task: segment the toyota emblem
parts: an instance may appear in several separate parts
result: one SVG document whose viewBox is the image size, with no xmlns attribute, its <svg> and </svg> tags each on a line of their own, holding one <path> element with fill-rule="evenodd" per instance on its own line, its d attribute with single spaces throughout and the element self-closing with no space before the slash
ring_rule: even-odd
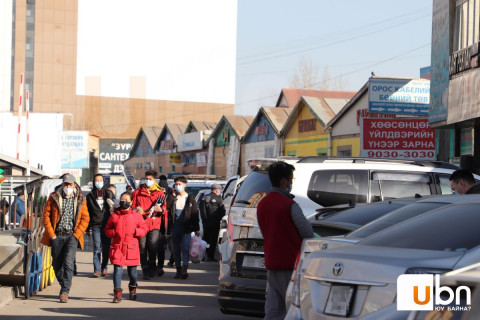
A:
<svg viewBox="0 0 480 320">
<path fill-rule="evenodd" d="M 246 211 L 245 209 L 242 213 L 242 217 L 246 217 L 247 212 Z"/>
<path fill-rule="evenodd" d="M 323 244 L 321 249 L 324 250 L 328 249 L 328 245 L 329 244 L 325 243 Z"/>
<path fill-rule="evenodd" d="M 344 267 L 342 263 L 336 263 L 333 268 L 333 273 L 335 276 L 339 276 L 343 273 Z"/>
</svg>

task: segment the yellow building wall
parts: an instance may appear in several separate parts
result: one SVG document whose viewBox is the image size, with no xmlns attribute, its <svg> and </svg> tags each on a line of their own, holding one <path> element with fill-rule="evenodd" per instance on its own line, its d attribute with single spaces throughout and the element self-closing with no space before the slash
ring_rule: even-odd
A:
<svg viewBox="0 0 480 320">
<path fill-rule="evenodd" d="M 352 150 L 352 157 L 360 157 L 361 141 L 360 137 L 349 138 L 335 137 L 337 138 L 332 138 L 332 156 L 337 156 L 337 150 L 339 146 L 351 146 Z"/>
<path fill-rule="evenodd" d="M 328 132 L 324 131 L 321 123 L 316 119 L 316 131 L 299 132 L 299 127 L 298 122 L 302 120 L 314 119 L 315 117 L 303 103 L 299 107 L 300 111 L 292 126 L 284 136 L 284 155 L 306 156 L 327 155 L 328 151 Z"/>
</svg>

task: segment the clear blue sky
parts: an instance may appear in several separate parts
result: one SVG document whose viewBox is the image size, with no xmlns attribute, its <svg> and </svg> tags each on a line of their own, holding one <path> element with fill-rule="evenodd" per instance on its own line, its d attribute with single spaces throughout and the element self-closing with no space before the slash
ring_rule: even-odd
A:
<svg viewBox="0 0 480 320">
<path fill-rule="evenodd" d="M 432 9 L 432 0 L 269 0 L 238 0 L 237 41 L 237 56 L 235 113 L 239 115 L 255 115 L 260 106 L 273 106 L 282 88 L 288 86 L 289 78 L 294 74 L 300 60 L 309 59 L 320 68 L 319 77 L 323 75 L 323 68 L 327 67 L 332 79 L 341 76 L 344 84 L 343 91 L 358 91 L 368 79 L 373 70 L 377 76 L 419 77 L 419 68 L 430 65 L 430 53 Z M 332 90 L 339 90 L 333 86 L 337 81 L 331 80 Z"/>
</svg>

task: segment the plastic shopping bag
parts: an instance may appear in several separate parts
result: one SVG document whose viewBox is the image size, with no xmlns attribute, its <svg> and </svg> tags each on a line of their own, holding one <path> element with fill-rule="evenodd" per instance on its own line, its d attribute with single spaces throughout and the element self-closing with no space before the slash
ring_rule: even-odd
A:
<svg viewBox="0 0 480 320">
<path fill-rule="evenodd" d="M 197 237 L 193 232 L 192 235 L 190 242 L 190 249 L 189 253 L 190 255 L 190 259 L 192 263 L 200 263 L 203 259 L 205 255 L 206 251 L 206 248 L 210 246 L 200 237 Z"/>
</svg>

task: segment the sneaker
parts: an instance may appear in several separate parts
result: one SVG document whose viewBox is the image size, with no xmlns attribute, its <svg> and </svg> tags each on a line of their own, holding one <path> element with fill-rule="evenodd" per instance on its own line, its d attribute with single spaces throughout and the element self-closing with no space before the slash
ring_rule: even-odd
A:
<svg viewBox="0 0 480 320">
<path fill-rule="evenodd" d="M 59 297 L 60 303 L 67 303 L 68 301 L 68 294 L 66 293 L 61 293 Z"/>
<path fill-rule="evenodd" d="M 94 272 L 93 275 L 94 278 L 99 278 L 101 276 L 100 272 L 96 271 L 98 272 Z"/>
<path fill-rule="evenodd" d="M 165 272 L 164 272 L 163 268 L 161 269 L 159 269 L 157 273 L 158 278 L 159 277 L 163 276 Z"/>
<path fill-rule="evenodd" d="M 103 277 L 105 277 L 108 273 L 107 269 L 103 269 L 101 275 Z"/>
<path fill-rule="evenodd" d="M 144 269 L 143 271 L 142 269 L 143 276 L 143 280 L 149 280 L 150 278 L 148 270 Z"/>
<path fill-rule="evenodd" d="M 167 264 L 168 267 L 173 268 L 174 268 L 174 261 L 169 261 Z"/>
</svg>

